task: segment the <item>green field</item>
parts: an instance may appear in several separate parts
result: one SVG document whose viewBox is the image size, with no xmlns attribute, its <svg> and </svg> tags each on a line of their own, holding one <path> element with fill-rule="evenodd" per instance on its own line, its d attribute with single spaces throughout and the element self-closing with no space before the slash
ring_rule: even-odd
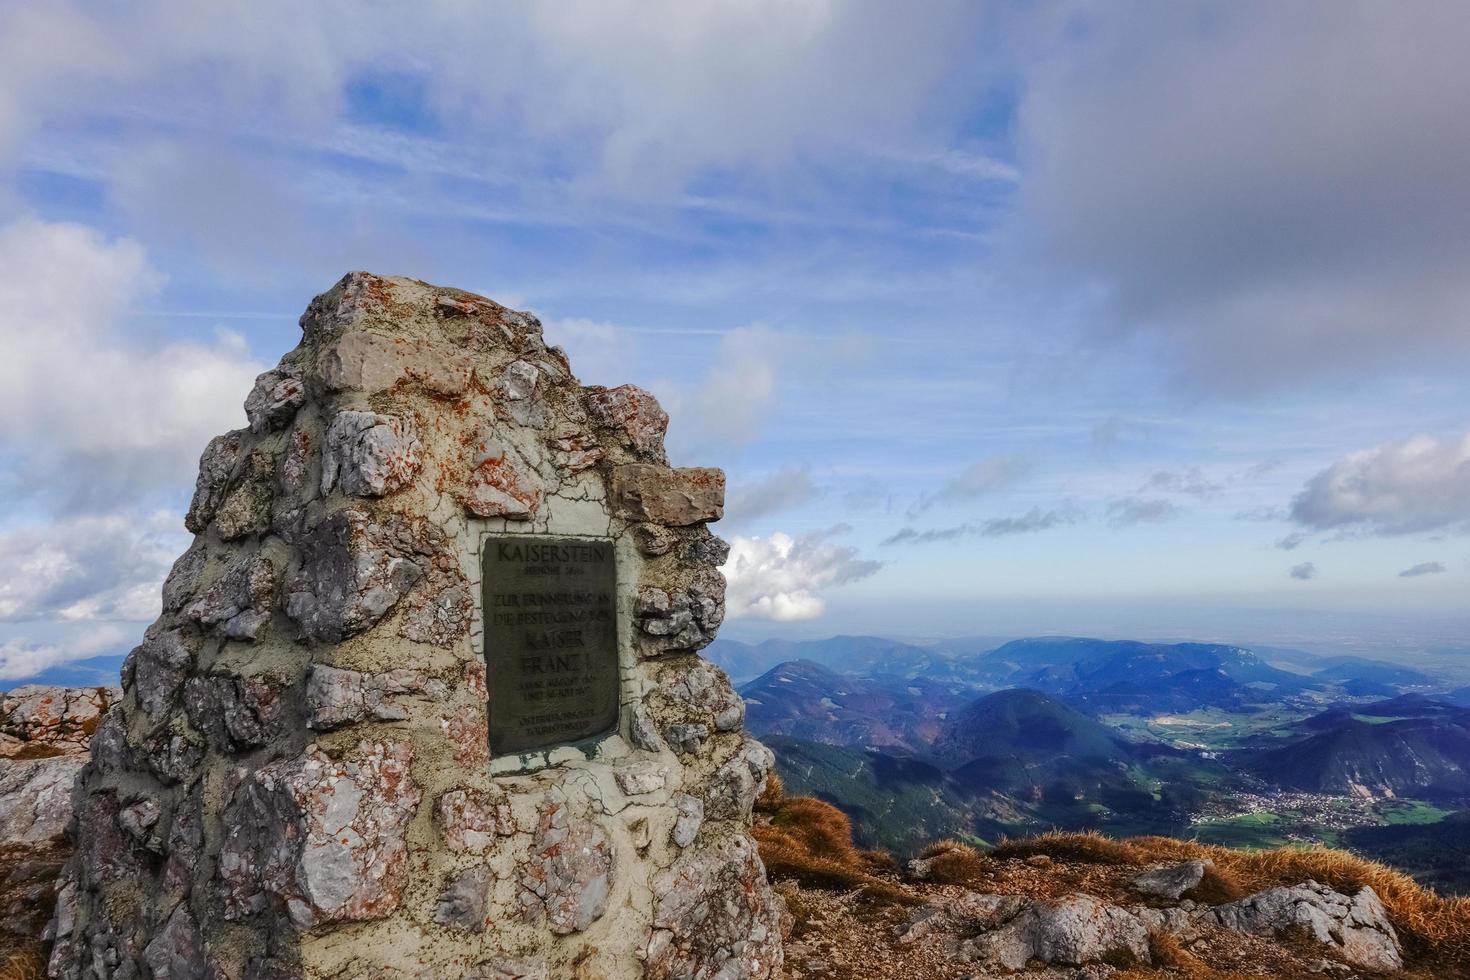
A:
<svg viewBox="0 0 1470 980">
<path fill-rule="evenodd" d="M 1262 739 L 1285 738 L 1292 736 L 1291 725 L 1314 712 L 1281 704 L 1250 712 L 1235 712 L 1214 708 L 1203 708 L 1184 713 L 1174 713 L 1146 716 L 1127 714 L 1112 714 L 1100 716 L 1099 721 L 1117 729 L 1131 739 L 1159 741 L 1175 746 L 1222 750 L 1237 748 L 1248 743 L 1259 743 Z"/>
<path fill-rule="evenodd" d="M 1359 828 L 1393 826 L 1421 826 L 1439 823 L 1451 812 L 1431 804 L 1418 801 L 1394 800 L 1361 801 L 1344 797 L 1323 797 L 1311 807 L 1287 807 L 1277 812 L 1257 811 L 1203 820 L 1191 827 L 1191 835 L 1205 843 L 1252 849 L 1272 848 L 1292 843 L 1315 842 L 1334 847 L 1345 846 L 1345 835 Z"/>
</svg>

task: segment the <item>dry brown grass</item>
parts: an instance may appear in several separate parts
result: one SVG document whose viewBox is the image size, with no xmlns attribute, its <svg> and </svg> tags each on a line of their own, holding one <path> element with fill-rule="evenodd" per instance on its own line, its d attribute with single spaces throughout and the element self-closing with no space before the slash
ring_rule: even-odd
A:
<svg viewBox="0 0 1470 980">
<path fill-rule="evenodd" d="M 778 780 L 772 776 L 757 808 L 767 818 L 756 823 L 752 830 L 769 875 L 773 878 L 793 880 L 804 886 L 832 890 L 862 890 L 873 897 L 892 902 L 909 903 L 919 901 L 911 893 L 875 873 L 890 870 L 894 860 L 886 853 L 861 850 L 854 845 L 850 819 L 834 806 L 812 797 L 784 797 Z"/>
<path fill-rule="evenodd" d="M 1177 971 L 1188 980 L 1205 980 L 1213 975 L 1213 971 L 1195 956 L 1183 947 L 1178 939 L 1170 933 L 1162 931 L 1156 931 L 1150 934 L 1150 951 L 1154 965 Z"/>
<path fill-rule="evenodd" d="M 1162 837 L 1143 837 L 1114 842 L 1095 833 L 1050 833 L 1002 842 L 993 852 L 997 858 L 1023 858 L 1042 853 L 1059 860 L 1137 866 L 1163 861 L 1205 858 L 1215 863 L 1202 901 L 1227 901 L 1270 887 L 1295 885 L 1311 879 L 1350 895 L 1365 886 L 1372 887 L 1384 904 L 1395 927 L 1432 953 L 1459 961 L 1470 960 L 1470 899 L 1442 897 L 1401 872 L 1343 851 L 1321 847 L 1297 847 L 1260 851 L 1242 851 Z"/>
<path fill-rule="evenodd" d="M 44 947 L 39 943 L 31 942 L 12 949 L 0 951 L 0 980 L 43 980 L 46 973 L 47 958 Z"/>
<path fill-rule="evenodd" d="M 939 883 L 974 886 L 982 881 L 985 876 L 987 860 L 966 843 L 951 839 L 944 839 L 928 846 L 920 854 L 920 858 L 929 860 L 930 866 L 928 879 Z"/>
<path fill-rule="evenodd" d="M 755 801 L 754 808 L 756 813 L 774 814 L 785 797 L 783 783 L 778 774 L 773 772 L 768 775 L 765 787 Z"/>
</svg>

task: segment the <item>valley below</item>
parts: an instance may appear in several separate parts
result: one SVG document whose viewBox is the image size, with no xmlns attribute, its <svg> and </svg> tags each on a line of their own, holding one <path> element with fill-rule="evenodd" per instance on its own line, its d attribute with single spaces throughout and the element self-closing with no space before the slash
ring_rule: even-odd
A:
<svg viewBox="0 0 1470 980">
<path fill-rule="evenodd" d="M 909 856 L 934 840 L 951 837 L 980 847 L 1048 830 L 1095 831 L 1114 837 L 1161 835 L 1250 850 L 1319 843 L 1393 865 L 1445 894 L 1470 894 L 1470 709 L 1459 678 L 1382 661 L 1210 644 L 1155 644 L 1062 637 L 1028 639 L 993 645 L 957 643 L 922 646 L 870 637 L 835 637 L 827 640 L 750 645 L 718 640 L 709 656 L 732 674 L 748 704 L 748 725 L 774 749 L 787 790 L 825 799 L 850 816 L 858 843 Z"/>
</svg>

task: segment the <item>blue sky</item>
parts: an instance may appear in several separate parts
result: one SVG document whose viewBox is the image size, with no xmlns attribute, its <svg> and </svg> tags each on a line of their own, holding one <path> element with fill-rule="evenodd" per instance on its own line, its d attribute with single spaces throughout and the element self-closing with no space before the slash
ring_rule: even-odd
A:
<svg viewBox="0 0 1470 980">
<path fill-rule="evenodd" d="M 724 466 L 730 475 L 731 635 L 872 631 L 911 636 L 1061 631 L 1305 639 L 1363 616 L 1420 644 L 1462 635 L 1470 574 L 1470 148 L 1470 10 L 1444 3 L 1134 4 L 621 3 L 533 5 L 258 3 L 221 13 L 170 0 L 115 5 L 0 3 L 0 486 L 8 505 L 0 516 L 0 679 L 14 680 L 50 663 L 127 649 L 156 612 L 159 580 L 186 543 L 180 518 L 204 441 L 238 424 L 251 379 L 296 344 L 298 312 L 349 269 L 365 269 L 465 287 L 538 314 L 585 382 L 643 384 L 670 409 L 675 462 Z"/>
</svg>

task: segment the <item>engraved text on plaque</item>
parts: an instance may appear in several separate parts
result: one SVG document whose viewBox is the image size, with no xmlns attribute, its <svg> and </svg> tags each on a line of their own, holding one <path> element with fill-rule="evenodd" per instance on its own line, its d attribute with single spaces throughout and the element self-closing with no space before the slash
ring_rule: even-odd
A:
<svg viewBox="0 0 1470 980">
<path fill-rule="evenodd" d="M 487 666 L 489 738 L 492 755 L 501 756 L 549 748 L 609 732 L 617 726 L 619 697 L 614 544 L 608 540 L 518 536 L 488 538 L 483 555 L 484 654 Z"/>
</svg>

